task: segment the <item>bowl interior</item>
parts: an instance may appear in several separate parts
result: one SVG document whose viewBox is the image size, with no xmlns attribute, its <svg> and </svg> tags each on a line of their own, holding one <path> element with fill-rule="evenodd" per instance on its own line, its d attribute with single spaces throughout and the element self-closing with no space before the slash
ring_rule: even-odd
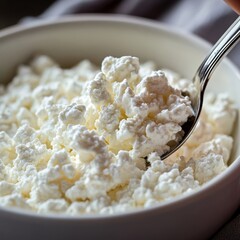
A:
<svg viewBox="0 0 240 240">
<path fill-rule="evenodd" d="M 207 53 L 210 46 L 201 40 L 188 34 L 175 29 L 170 29 L 157 23 L 131 18 L 124 17 L 88 16 L 82 16 L 58 21 L 58 22 L 36 24 L 28 27 L 19 27 L 6 30 L 0 33 L 0 54 L 1 58 L 0 65 L 0 83 L 7 83 L 14 74 L 17 66 L 22 63 L 27 62 L 34 54 L 46 54 L 50 56 L 65 67 L 71 66 L 81 60 L 86 58 L 98 63 L 107 55 L 119 56 L 130 55 L 139 57 L 142 62 L 146 60 L 151 60 L 157 63 L 159 67 L 168 68 L 173 70 L 188 78 L 192 78 L 197 68 Z M 240 88 L 239 73 L 236 69 L 229 61 L 225 60 L 220 64 L 209 83 L 207 89 L 216 92 L 229 92 L 239 108 L 240 100 L 238 90 Z M 238 117 L 234 131 L 235 144 L 232 155 L 231 162 L 240 155 L 240 150 L 238 142 L 240 138 L 240 133 L 239 129 L 240 121 Z"/>
</svg>

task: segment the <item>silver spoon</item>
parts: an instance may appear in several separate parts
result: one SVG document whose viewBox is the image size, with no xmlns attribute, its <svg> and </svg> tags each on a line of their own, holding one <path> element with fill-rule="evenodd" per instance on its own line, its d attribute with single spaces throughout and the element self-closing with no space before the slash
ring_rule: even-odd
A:
<svg viewBox="0 0 240 240">
<path fill-rule="evenodd" d="M 192 106 L 195 113 L 195 116 L 188 119 L 188 121 L 182 126 L 183 132 L 184 130 L 184 135 L 181 141 L 170 149 L 170 150 L 161 156 L 162 161 L 165 159 L 181 147 L 185 143 L 192 133 L 198 121 L 201 112 L 203 101 L 204 93 L 209 80 L 212 74 L 225 55 L 233 48 L 240 39 L 240 18 L 239 16 L 235 22 L 234 22 L 217 42 L 213 47 L 211 51 L 203 61 L 199 67 L 193 79 L 193 83 L 195 84 L 198 93 L 194 96 L 190 96 L 192 102 Z"/>
</svg>

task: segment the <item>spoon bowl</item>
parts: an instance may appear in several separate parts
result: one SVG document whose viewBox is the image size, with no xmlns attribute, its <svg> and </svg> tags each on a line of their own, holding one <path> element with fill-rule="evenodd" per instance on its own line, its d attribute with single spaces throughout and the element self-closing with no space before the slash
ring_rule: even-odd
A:
<svg viewBox="0 0 240 240">
<path fill-rule="evenodd" d="M 195 75 L 193 79 L 193 82 L 197 91 L 194 94 L 190 95 L 192 105 L 195 115 L 191 117 L 189 117 L 187 122 L 183 124 L 182 129 L 184 131 L 184 135 L 180 142 L 174 146 L 167 152 L 161 156 L 162 161 L 163 160 L 170 156 L 173 153 L 179 149 L 187 140 L 190 136 L 194 130 L 198 121 L 201 111 L 203 103 L 205 89 L 214 71 L 225 55 L 227 55 L 232 48 L 237 44 L 240 39 L 240 16 L 228 29 L 216 43 L 210 52 L 203 61 L 197 70 Z"/>
</svg>

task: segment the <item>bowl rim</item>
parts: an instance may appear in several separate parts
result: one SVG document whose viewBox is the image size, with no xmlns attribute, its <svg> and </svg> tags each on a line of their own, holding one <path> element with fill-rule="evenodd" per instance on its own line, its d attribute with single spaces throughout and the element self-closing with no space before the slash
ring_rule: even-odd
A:
<svg viewBox="0 0 240 240">
<path fill-rule="evenodd" d="M 208 182 L 203 185 L 198 189 L 186 194 L 182 194 L 171 199 L 161 202 L 155 206 L 153 206 L 146 208 L 138 208 L 133 210 L 111 214 L 98 214 L 100 213 L 90 214 L 72 215 L 64 213 L 39 213 L 29 210 L 12 207 L 6 207 L 0 206 L 0 212 L 7 214 L 11 214 L 19 217 L 32 218 L 36 220 L 73 221 L 85 221 L 110 220 L 130 217 L 134 217 L 149 214 L 153 215 L 162 213 L 182 207 L 209 196 L 209 192 L 213 192 L 225 185 L 228 184 L 238 177 L 240 168 L 240 156 L 238 156 L 225 171 L 218 175 Z M 199 49 L 207 50 L 210 48 L 211 44 L 197 36 L 193 34 L 175 27 L 167 25 L 163 23 L 152 20 L 139 17 L 122 15 L 120 14 L 83 14 L 79 15 L 72 15 L 51 19 L 38 19 L 26 24 L 13 26 L 7 28 L 0 31 L 0 39 L 13 38 L 20 34 L 24 34 L 41 29 L 68 24 L 84 22 L 95 22 L 103 24 L 110 23 L 126 24 L 136 26 L 140 26 L 146 28 L 150 28 L 156 31 L 161 31 L 191 42 L 199 47 Z M 228 59 L 224 59 L 225 63 L 230 70 L 235 72 L 240 77 L 240 73 L 237 67 Z"/>
</svg>

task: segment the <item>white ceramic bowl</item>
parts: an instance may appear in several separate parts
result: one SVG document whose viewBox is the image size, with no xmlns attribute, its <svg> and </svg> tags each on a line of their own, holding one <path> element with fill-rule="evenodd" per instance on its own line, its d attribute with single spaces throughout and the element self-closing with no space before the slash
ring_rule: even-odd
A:
<svg viewBox="0 0 240 240">
<path fill-rule="evenodd" d="M 52 22 L 43 22 L 28 26 L 14 27 L 0 32 L 0 82 L 7 82 L 14 73 L 18 64 L 25 62 L 33 55 L 37 53 L 43 53 L 49 55 L 65 66 L 69 66 L 84 58 L 99 62 L 107 55 L 119 56 L 126 55 L 138 56 L 142 60 L 153 60 L 160 66 L 174 70 L 191 79 L 197 67 L 209 49 L 209 45 L 200 39 L 178 30 L 167 27 L 155 22 L 120 16 L 98 16 L 88 15 L 79 17 L 70 18 Z M 4 240 L 17 239 L 33 240 L 48 239 L 85 239 L 132 239 L 181 239 L 188 240 L 207 239 L 229 218 L 240 204 L 240 149 L 239 145 L 240 133 L 239 128 L 240 122 L 238 117 L 234 133 L 235 142 L 231 160 L 231 164 L 227 170 L 206 184 L 197 192 L 187 196 L 181 196 L 171 202 L 163 203 L 157 207 L 124 214 L 118 214 L 110 216 L 102 216 L 75 217 L 51 215 L 45 216 L 13 209 L 6 209 L 0 208 L 0 238 Z M 240 86 L 239 71 L 228 61 L 224 61 L 218 68 L 212 79 L 208 88 L 215 92 L 228 91 L 231 95 L 240 108 L 239 90 Z"/>
</svg>

